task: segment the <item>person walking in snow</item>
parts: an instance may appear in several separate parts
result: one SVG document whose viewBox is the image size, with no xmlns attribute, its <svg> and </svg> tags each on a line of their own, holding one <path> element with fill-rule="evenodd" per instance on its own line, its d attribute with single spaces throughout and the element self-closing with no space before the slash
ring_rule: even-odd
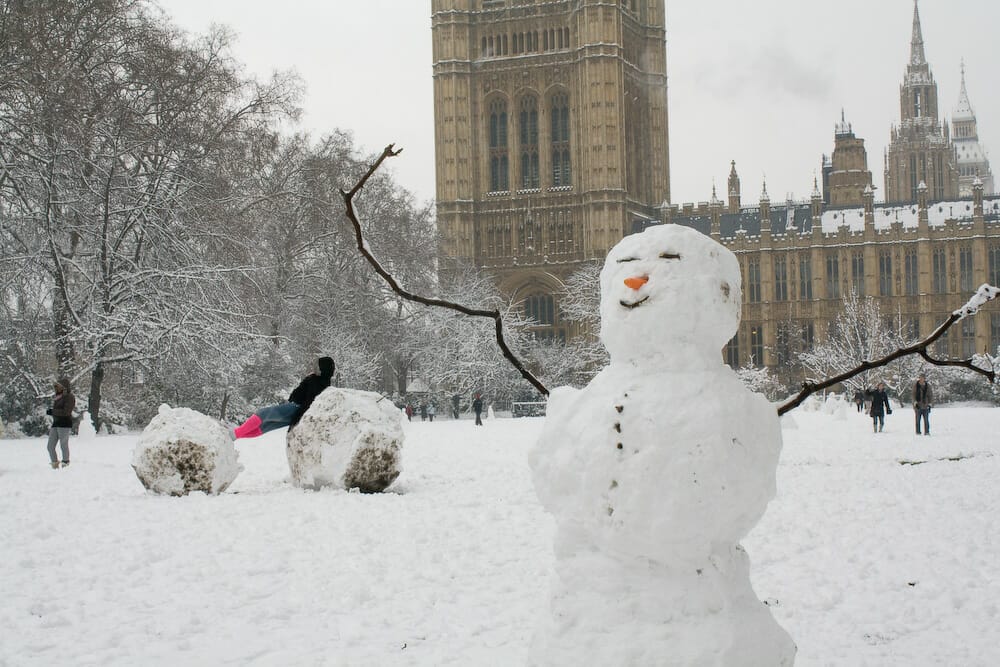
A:
<svg viewBox="0 0 1000 667">
<path fill-rule="evenodd" d="M 267 432 L 287 426 L 294 427 L 308 409 L 315 398 L 325 389 L 330 386 L 335 369 L 334 359 L 327 357 L 322 357 L 317 360 L 318 373 L 312 373 L 303 379 L 290 395 L 286 402 L 262 408 L 257 411 L 242 424 L 232 431 L 235 439 L 257 437 Z"/>
<path fill-rule="evenodd" d="M 457 420 L 460 418 L 460 396 L 456 394 L 452 398 L 452 410 L 453 418 Z"/>
<path fill-rule="evenodd" d="M 481 420 L 481 416 L 483 405 L 481 394 L 476 393 L 474 399 L 472 403 L 472 407 L 475 414 L 475 425 L 483 425 Z"/>
<path fill-rule="evenodd" d="M 865 397 L 864 393 L 860 389 L 855 392 L 854 397 L 854 401 L 857 407 L 857 412 L 862 412 L 864 407 Z"/>
<path fill-rule="evenodd" d="M 916 434 L 921 435 L 921 419 L 923 419 L 924 429 L 924 435 L 929 435 L 929 415 L 932 405 L 933 395 L 931 387 L 926 381 L 926 377 L 924 373 L 920 373 L 917 381 L 914 385 L 912 394 L 913 406 L 915 413 L 915 424 Z"/>
<path fill-rule="evenodd" d="M 412 421 L 412 417 L 414 413 L 413 406 L 407 403 L 404 410 L 407 417 L 408 421 Z"/>
<path fill-rule="evenodd" d="M 427 405 L 426 403 L 421 403 L 419 407 L 419 411 L 421 416 L 421 421 L 426 421 L 428 416 Z"/>
<path fill-rule="evenodd" d="M 434 418 L 436 414 L 436 406 L 432 403 L 428 406 L 427 410 L 429 421 L 433 422 Z"/>
<path fill-rule="evenodd" d="M 884 419 L 886 414 L 892 414 L 891 406 L 888 399 L 884 382 L 879 382 L 876 387 L 870 392 L 871 400 L 871 406 L 869 412 L 873 420 L 873 432 L 882 432 L 884 425 Z"/>
<path fill-rule="evenodd" d="M 75 400 L 68 378 L 63 377 L 54 383 L 55 395 L 52 406 L 46 413 L 54 418 L 49 433 L 47 446 L 51 468 L 56 469 L 60 467 L 60 461 L 57 457 L 55 444 L 59 443 L 62 457 L 61 464 L 64 468 L 70 464 L 69 439 L 72 426 L 72 414 L 75 407 Z"/>
</svg>

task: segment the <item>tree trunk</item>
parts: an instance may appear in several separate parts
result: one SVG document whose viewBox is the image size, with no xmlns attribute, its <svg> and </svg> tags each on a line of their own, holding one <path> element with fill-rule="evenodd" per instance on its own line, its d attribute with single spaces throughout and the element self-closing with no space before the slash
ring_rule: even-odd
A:
<svg viewBox="0 0 1000 667">
<path fill-rule="evenodd" d="M 75 354 L 71 336 L 73 326 L 68 308 L 63 299 L 62 279 L 57 276 L 57 287 L 52 303 L 54 332 L 55 336 L 54 352 L 59 376 L 72 376 L 75 362 Z"/>
<path fill-rule="evenodd" d="M 100 416 L 101 393 L 104 376 L 104 367 L 103 362 L 98 361 L 92 371 L 90 389 L 88 401 L 88 409 L 90 413 L 92 422 L 96 432 L 100 431 Z"/>
</svg>

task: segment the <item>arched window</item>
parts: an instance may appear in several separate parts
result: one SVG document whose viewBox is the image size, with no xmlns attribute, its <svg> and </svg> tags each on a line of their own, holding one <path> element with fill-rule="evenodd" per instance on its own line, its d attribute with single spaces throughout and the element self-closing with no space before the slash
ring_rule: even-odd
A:
<svg viewBox="0 0 1000 667">
<path fill-rule="evenodd" d="M 569 186 L 571 182 L 570 153 L 569 104 L 567 93 L 558 93 L 551 98 L 550 110 L 551 124 L 552 182 L 552 186 Z"/>
<path fill-rule="evenodd" d="M 507 191 L 509 187 L 509 171 L 507 103 L 501 98 L 496 98 L 489 104 L 490 185 L 490 191 L 495 192 Z"/>
<path fill-rule="evenodd" d="M 934 293 L 939 294 L 947 293 L 947 268 L 945 251 L 939 248 L 932 251 L 932 285 Z"/>
<path fill-rule="evenodd" d="M 552 326 L 554 323 L 554 300 L 551 295 L 538 294 L 527 297 L 524 303 L 524 314 L 526 318 L 533 320 L 540 326 Z"/>
<path fill-rule="evenodd" d="M 725 358 L 726 362 L 731 368 L 735 370 L 739 368 L 739 338 L 737 333 L 727 344 L 725 348 Z"/>
<path fill-rule="evenodd" d="M 531 189 L 539 187 L 538 125 L 538 106 L 537 99 L 533 96 L 525 96 L 521 101 L 520 106 L 519 123 L 521 182 L 521 189 Z"/>
</svg>

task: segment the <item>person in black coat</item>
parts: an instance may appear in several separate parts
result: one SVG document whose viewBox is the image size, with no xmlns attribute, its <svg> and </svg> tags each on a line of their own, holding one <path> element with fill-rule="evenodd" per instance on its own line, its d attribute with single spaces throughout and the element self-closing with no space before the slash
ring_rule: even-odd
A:
<svg viewBox="0 0 1000 667">
<path fill-rule="evenodd" d="M 327 357 L 320 357 L 317 362 L 319 373 L 313 373 L 304 378 L 289 396 L 288 401 L 277 405 L 261 408 L 242 424 L 233 430 L 233 438 L 246 438 L 257 437 L 267 432 L 284 427 L 294 427 L 311 405 L 315 398 L 325 389 L 330 386 L 335 369 L 334 359 Z"/>
<path fill-rule="evenodd" d="M 56 469 L 60 467 L 60 462 L 56 453 L 56 443 L 60 445 L 62 457 L 61 463 L 63 467 L 70 465 L 69 440 L 70 433 L 73 425 L 73 411 L 75 407 L 75 400 L 68 378 L 63 377 L 54 383 L 55 395 L 52 406 L 46 413 L 54 418 L 49 433 L 47 446 L 51 468 Z"/>
<path fill-rule="evenodd" d="M 472 407 L 475 414 L 475 425 L 483 425 L 481 419 L 481 413 L 483 408 L 483 404 L 481 396 L 479 393 L 476 393 L 474 399 L 472 403 Z"/>
<path fill-rule="evenodd" d="M 885 383 L 879 382 L 875 388 L 869 392 L 871 397 L 871 406 L 869 412 L 873 420 L 873 432 L 882 432 L 884 425 L 884 418 L 886 414 L 892 414 L 891 407 L 887 396 Z"/>
<path fill-rule="evenodd" d="M 915 413 L 915 419 L 916 435 L 921 434 L 921 418 L 923 419 L 924 427 L 924 435 L 930 435 L 929 430 L 929 416 L 933 400 L 933 393 L 924 373 L 920 373 L 918 379 L 913 388 L 913 406 Z"/>
</svg>

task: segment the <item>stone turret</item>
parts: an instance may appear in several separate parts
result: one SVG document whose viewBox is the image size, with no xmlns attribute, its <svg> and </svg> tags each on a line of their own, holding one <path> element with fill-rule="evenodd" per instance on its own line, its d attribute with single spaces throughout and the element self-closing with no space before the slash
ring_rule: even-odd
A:
<svg viewBox="0 0 1000 667">
<path fill-rule="evenodd" d="M 736 170 L 735 161 L 731 161 L 731 170 L 728 179 L 728 213 L 738 213 L 741 206 L 740 180 Z"/>
</svg>

